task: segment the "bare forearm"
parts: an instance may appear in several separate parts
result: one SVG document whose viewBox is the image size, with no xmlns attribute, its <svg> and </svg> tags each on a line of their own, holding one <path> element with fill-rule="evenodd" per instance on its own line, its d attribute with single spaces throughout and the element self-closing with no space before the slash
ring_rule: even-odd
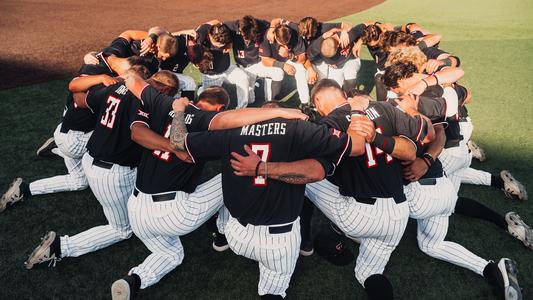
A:
<svg viewBox="0 0 533 300">
<path fill-rule="evenodd" d="M 425 38 L 421 39 L 426 43 L 427 47 L 432 47 L 439 43 L 441 39 L 441 35 L 437 34 L 429 34 L 423 37 Z"/>
<path fill-rule="evenodd" d="M 443 126 L 441 125 L 436 125 L 434 129 L 435 129 L 435 139 L 430 143 L 426 152 L 428 152 L 431 156 L 435 158 L 439 156 L 443 149 L 446 141 L 446 139 Z"/>
<path fill-rule="evenodd" d="M 275 61 L 277 61 L 273 58 L 269 57 L 261 57 L 261 60 L 263 65 L 268 67 L 272 67 L 273 66 Z"/>
<path fill-rule="evenodd" d="M 170 139 L 170 143 L 173 150 L 180 151 L 185 151 L 185 141 L 187 133 L 187 129 L 184 120 L 184 111 L 174 111 L 174 115 L 171 127 Z"/>
<path fill-rule="evenodd" d="M 316 159 L 306 159 L 293 162 L 275 162 L 261 163 L 258 171 L 259 175 L 291 184 L 303 184 L 310 183 L 322 180 L 325 176 L 325 172 L 323 167 Z"/>
<path fill-rule="evenodd" d="M 408 139 L 396 136 L 393 137 L 393 138 L 395 142 L 393 150 L 391 154 L 392 157 L 402 160 L 408 161 L 412 161 L 416 159 L 416 148 L 412 141 L 408 140 Z"/>
<path fill-rule="evenodd" d="M 138 144 L 148 149 L 153 150 L 159 150 L 167 152 L 173 151 L 169 140 L 156 133 L 149 128 L 144 125 L 135 123 L 137 124 L 133 124 L 131 132 L 131 139 Z"/>
<path fill-rule="evenodd" d="M 288 115 L 287 113 L 288 109 L 278 108 L 244 108 L 237 110 L 230 110 L 219 113 L 212 119 L 209 130 L 220 130 L 236 128 L 276 118 L 284 117 Z"/>
<path fill-rule="evenodd" d="M 464 72 L 461 68 L 453 67 L 447 67 L 435 73 L 435 74 L 424 79 L 427 83 L 429 87 L 430 86 L 440 84 L 449 84 L 457 82 L 460 79 L 464 76 Z"/>
<path fill-rule="evenodd" d="M 148 32 L 144 31 L 134 30 L 128 30 L 120 34 L 120 37 L 127 39 L 129 41 L 142 40 L 147 38 L 148 36 Z"/>
<path fill-rule="evenodd" d="M 89 76 L 83 76 L 74 78 L 69 84 L 69 91 L 74 92 L 72 93 L 79 92 L 84 92 L 88 90 L 92 87 L 101 83 L 102 81 L 101 76 L 99 75 L 91 75 Z"/>
</svg>

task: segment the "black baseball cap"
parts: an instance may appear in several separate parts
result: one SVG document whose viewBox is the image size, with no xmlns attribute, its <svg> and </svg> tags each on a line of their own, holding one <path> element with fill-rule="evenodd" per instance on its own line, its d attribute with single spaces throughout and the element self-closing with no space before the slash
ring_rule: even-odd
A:
<svg viewBox="0 0 533 300">
<path fill-rule="evenodd" d="M 314 247 L 318 255 L 322 257 L 332 264 L 339 266 L 343 266 L 348 264 L 354 259 L 354 255 L 351 252 L 346 246 L 345 242 L 340 238 L 342 237 L 325 235 L 317 235 L 314 241 Z"/>
</svg>

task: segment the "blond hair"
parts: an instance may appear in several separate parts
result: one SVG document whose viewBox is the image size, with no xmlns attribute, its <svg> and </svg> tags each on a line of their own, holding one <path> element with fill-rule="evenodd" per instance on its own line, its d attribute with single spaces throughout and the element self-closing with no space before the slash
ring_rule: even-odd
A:
<svg viewBox="0 0 533 300">
<path fill-rule="evenodd" d="M 423 72 L 424 65 L 427 61 L 427 56 L 421 51 L 419 47 L 415 46 L 410 46 L 402 49 L 398 49 L 390 53 L 387 59 L 385 66 L 388 67 L 398 62 L 406 63 L 409 62 L 416 66 L 418 72 Z"/>
</svg>

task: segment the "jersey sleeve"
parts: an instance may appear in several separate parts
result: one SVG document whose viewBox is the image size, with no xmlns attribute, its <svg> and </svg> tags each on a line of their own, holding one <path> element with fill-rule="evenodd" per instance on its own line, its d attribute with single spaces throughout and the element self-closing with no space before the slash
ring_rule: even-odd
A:
<svg viewBox="0 0 533 300">
<path fill-rule="evenodd" d="M 271 45 L 270 44 L 268 40 L 265 36 L 262 42 L 261 43 L 259 50 L 259 56 L 264 57 L 272 57 Z"/>
<path fill-rule="evenodd" d="M 130 129 L 132 125 L 136 123 L 140 123 L 146 125 L 146 127 L 150 127 L 150 119 L 151 115 L 145 107 L 142 104 L 138 106 L 133 118 L 131 121 L 130 127 Z"/>
<path fill-rule="evenodd" d="M 220 131 L 214 131 L 192 132 L 187 134 L 185 141 L 185 146 L 186 150 L 191 157 L 194 162 L 205 160 L 213 160 L 218 159 L 222 156 L 224 144 L 226 137 L 230 132 L 226 130 L 222 130 Z"/>
<path fill-rule="evenodd" d="M 206 41 L 211 25 L 206 23 L 207 24 L 203 24 L 196 29 L 197 35 L 197 40 L 198 44 L 202 44 Z"/>
<path fill-rule="evenodd" d="M 350 139 L 347 134 L 339 130 L 332 128 L 328 128 L 324 126 L 318 126 L 312 123 L 305 121 L 297 121 L 297 133 L 298 153 L 295 155 L 302 155 L 302 157 L 306 157 L 321 158 L 326 160 L 336 166 L 344 155 L 346 151 L 350 148 Z"/>
<path fill-rule="evenodd" d="M 426 55 L 427 59 L 437 59 L 440 55 L 445 54 L 447 54 L 448 53 L 436 47 L 428 47 L 421 50 Z"/>
<path fill-rule="evenodd" d="M 297 32 L 298 32 L 298 24 L 294 22 L 289 21 L 283 24 L 287 25 L 290 29 L 291 29 Z"/>
<path fill-rule="evenodd" d="M 292 53 L 296 56 L 297 56 L 306 52 L 306 47 L 305 42 L 302 37 L 298 36 L 297 41 L 295 45 L 292 49 Z"/>
<path fill-rule="evenodd" d="M 316 34 L 320 35 L 324 34 L 324 33 L 329 31 L 332 29 L 339 29 L 342 27 L 342 23 L 321 23 L 320 29 L 322 29 Z"/>
<path fill-rule="evenodd" d="M 101 84 L 90 88 L 87 92 L 86 99 L 86 103 L 89 109 L 94 113 L 98 112 L 100 107 L 104 101 L 108 100 L 104 98 L 106 90 L 106 88 Z"/>
<path fill-rule="evenodd" d="M 239 32 L 239 21 L 235 20 L 237 21 L 227 21 L 222 24 L 226 25 L 231 31 L 238 33 L 236 32 Z"/>
<path fill-rule="evenodd" d="M 392 111 L 394 112 L 394 121 L 397 135 L 409 138 L 411 140 L 414 142 L 423 141 L 428 133 L 428 123 L 423 117 L 419 115 L 412 117 L 408 115 L 399 108 L 392 107 Z"/>
<path fill-rule="evenodd" d="M 366 26 L 363 24 L 359 24 L 355 26 L 349 31 L 348 30 L 348 34 L 350 42 L 356 42 L 363 34 L 364 30 Z"/>
<path fill-rule="evenodd" d="M 209 128 L 212 119 L 216 116 L 217 112 L 213 111 L 205 111 L 198 109 L 194 108 L 193 110 L 186 110 L 187 115 L 190 115 L 190 124 L 186 124 L 189 131 L 190 132 L 207 131 Z M 186 119 L 186 123 L 188 122 Z"/>
<path fill-rule="evenodd" d="M 125 58 L 131 56 L 131 43 L 126 39 L 122 37 L 119 37 L 112 41 L 110 45 L 102 50 L 102 53 L 107 56 L 112 55 L 114 55 L 121 58 Z"/>
<path fill-rule="evenodd" d="M 141 93 L 141 99 L 140 99 L 143 106 L 149 112 L 153 112 L 157 104 L 158 103 L 162 103 L 168 101 L 173 101 L 173 97 L 164 94 L 159 91 L 155 88 L 150 85 L 147 85 L 143 90 Z"/>
<path fill-rule="evenodd" d="M 320 37 L 311 42 L 307 49 L 306 53 L 309 60 L 313 62 L 319 60 L 321 56 L 321 46 L 324 39 L 323 39 L 321 35 Z"/>
</svg>

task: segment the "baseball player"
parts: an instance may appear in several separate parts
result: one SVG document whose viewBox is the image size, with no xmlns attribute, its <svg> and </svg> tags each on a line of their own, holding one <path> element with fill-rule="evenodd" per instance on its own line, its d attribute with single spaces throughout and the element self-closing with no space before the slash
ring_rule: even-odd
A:
<svg viewBox="0 0 533 300">
<path fill-rule="evenodd" d="M 82 159 L 82 164 L 85 175 L 93 193 L 102 206 L 109 224 L 95 227 L 75 235 L 59 237 L 54 231 L 50 231 L 43 239 L 40 245 L 34 250 L 25 263 L 26 268 L 30 269 L 36 264 L 48 261 L 56 262 L 64 257 L 76 257 L 103 248 L 130 237 L 132 232 L 127 215 L 127 200 L 133 191 L 136 169 L 141 153 L 141 148 L 130 139 L 130 126 L 139 106 L 140 102 L 131 94 L 123 83 L 120 82 L 106 87 L 94 87 L 87 94 L 79 93 L 74 95 L 74 100 L 77 106 L 88 108 L 96 114 L 96 125 L 87 145 L 87 150 Z M 143 66 L 134 66 L 127 71 L 147 78 L 149 73 L 147 68 Z M 168 92 L 176 93 L 178 86 L 177 82 Z"/>
<path fill-rule="evenodd" d="M 223 206 L 220 174 L 199 186 L 199 180 L 203 167 L 202 163 L 192 164 L 182 161 L 169 142 L 173 117 L 177 114 L 185 114 L 184 121 L 190 131 L 200 131 L 233 128 L 274 117 L 301 118 L 308 117 L 298 111 L 282 109 L 275 110 L 251 109 L 229 111 L 216 115 L 218 111 L 229 104 L 229 98 L 224 90 L 218 87 L 207 88 L 200 96 L 197 104 L 210 110 L 203 111 L 194 105 L 187 105 L 184 111 L 176 111 L 184 99 L 176 100 L 161 93 L 138 78 L 128 78 L 126 83 L 130 91 L 142 101 L 142 105 L 132 126 L 132 139 L 145 147 L 138 169 L 135 189 L 128 203 L 128 215 L 134 232 L 152 252 L 142 264 L 131 269 L 128 275 L 112 284 L 113 299 L 136 294 L 139 288 L 143 289 L 156 283 L 165 275 L 179 265 L 183 259 L 184 253 L 179 237 L 195 230 Z M 150 133 L 152 130 L 156 135 Z"/>
<path fill-rule="evenodd" d="M 274 42 L 269 42 L 268 39 L 264 39 L 259 50 L 259 55 L 263 64 L 268 67 L 273 67 L 283 69 L 288 75 L 295 76 L 297 88 L 301 104 L 309 104 L 309 89 L 308 84 L 314 84 L 317 78 L 317 74 L 310 62 L 306 60 L 305 49 L 305 43 L 301 37 L 299 37 L 297 32 L 285 25 L 278 25 L 273 29 L 274 37 Z"/>
<path fill-rule="evenodd" d="M 355 107 L 350 107 L 340 86 L 334 80 L 324 79 L 315 86 L 312 93 L 312 99 L 319 113 L 325 117 L 320 120 L 324 125 L 343 131 L 347 130 L 351 115 L 359 116 L 364 114 L 373 121 L 376 131 L 374 137 L 367 137 L 364 154 L 350 159 L 343 159 L 333 174 L 332 182 L 325 180 L 307 185 L 306 194 L 315 205 L 348 236 L 362 237 L 355 269 L 355 277 L 364 288 L 371 299 L 393 299 L 392 286 L 386 277 L 382 274 L 392 252 L 398 244 L 407 224 L 409 209 L 403 190 L 403 182 L 400 159 L 409 161 L 415 159 L 415 141 L 429 141 L 433 139 L 434 132 L 428 119 L 420 115 L 413 118 L 386 102 L 368 102 L 367 96 L 358 96 Z"/>
<path fill-rule="evenodd" d="M 257 77 L 265 77 L 270 79 L 270 88 L 265 89 L 267 90 L 265 100 L 269 101 L 276 98 L 281 90 L 281 83 L 284 76 L 284 71 L 280 68 L 265 66 L 261 61 L 259 54 L 260 45 L 265 38 L 266 33 L 270 26 L 270 22 L 247 15 L 240 19 L 235 21 L 228 21 L 223 23 L 231 30 L 233 53 L 237 66 L 246 71 L 249 79 L 250 95 L 250 102 L 255 101 L 255 95 L 254 90 Z"/>
<path fill-rule="evenodd" d="M 250 86 L 248 77 L 245 71 L 230 63 L 230 53 L 232 45 L 232 38 L 230 29 L 225 25 L 216 20 L 213 20 L 202 25 L 196 29 L 197 35 L 197 43 L 206 47 L 212 53 L 213 57 L 211 66 L 206 70 L 202 70 L 202 87 L 198 90 L 199 94 L 204 89 L 211 86 L 221 86 L 224 81 L 236 85 L 237 99 L 237 108 L 245 108 L 250 102 Z"/>
<path fill-rule="evenodd" d="M 186 129 L 181 129 L 182 134 L 176 137 L 173 143 L 180 149 L 186 149 L 193 160 L 222 158 L 222 179 L 224 203 L 229 212 L 229 219 L 224 229 L 230 248 L 237 254 L 259 261 L 260 276 L 257 293 L 264 299 L 282 299 L 285 295 L 297 260 L 300 241 L 299 216 L 302 207 L 304 188 L 301 184 L 322 179 L 325 174 L 330 172 L 347 150 L 353 155 L 358 155 L 364 151 L 364 138 L 353 134 L 351 146 L 349 136 L 337 130 L 329 130 L 306 122 L 277 119 L 267 121 L 224 132 L 185 133 Z M 243 147 L 247 154 L 257 153 L 261 159 L 254 162 L 256 166 L 252 177 L 236 177 L 231 164 L 240 164 L 231 158 L 242 159 Z M 280 172 L 275 162 L 296 160 L 320 156 L 322 163 L 312 163 L 313 169 L 303 163 L 301 168 L 293 171 L 292 176 L 285 177 L 276 175 Z"/>
<path fill-rule="evenodd" d="M 299 36 L 303 39 L 307 47 L 312 42 L 327 32 L 340 33 L 342 46 L 345 47 L 349 42 L 348 32 L 352 27 L 352 25 L 346 22 L 334 23 L 318 22 L 315 18 L 307 16 L 301 19 L 298 23 L 278 18 L 271 20 L 271 27 L 274 27 L 278 25 L 286 25 L 298 32 Z M 272 31 L 270 31 L 268 37 L 269 41 L 274 42 L 274 36 Z"/>
<path fill-rule="evenodd" d="M 318 73 L 318 80 L 326 78 L 335 80 L 339 85 L 343 87 L 345 91 L 350 91 L 356 87 L 356 79 L 361 65 L 360 58 L 355 56 L 352 50 L 354 43 L 361 43 L 360 38 L 366 25 L 360 24 L 351 29 L 348 33 L 348 43 L 345 47 L 341 45 L 341 34 L 330 31 L 313 40 L 307 48 L 307 57 L 316 68 Z"/>
<path fill-rule="evenodd" d="M 103 84 L 107 86 L 116 83 L 114 77 L 125 72 L 131 66 L 143 63 L 138 57 L 131 57 L 127 59 L 110 57 L 97 65 L 83 65 L 78 72 L 78 76 L 69 83 L 69 91 L 61 123 L 57 126 L 52 139 L 58 148 L 53 151 L 63 158 L 68 174 L 43 179 L 28 183 L 21 178 L 15 178 L 7 190 L 0 199 L 0 212 L 17 202 L 27 199 L 33 196 L 52 193 L 83 190 L 88 186 L 87 180 L 83 170 L 81 160 L 86 150 L 86 146 L 96 123 L 96 117 L 90 109 L 78 107 L 74 102 L 72 93 L 86 91 L 91 85 Z M 89 84 L 85 84 L 90 77 Z"/>
</svg>

